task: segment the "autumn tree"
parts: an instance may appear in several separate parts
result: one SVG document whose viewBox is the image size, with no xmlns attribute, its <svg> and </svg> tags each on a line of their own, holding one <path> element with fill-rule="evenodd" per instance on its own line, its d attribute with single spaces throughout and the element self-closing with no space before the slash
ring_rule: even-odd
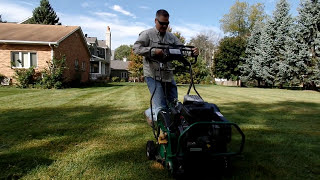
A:
<svg viewBox="0 0 320 180">
<path fill-rule="evenodd" d="M 128 58 L 129 62 L 130 61 L 129 65 L 128 69 L 129 67 L 130 76 L 134 78 L 134 79 L 138 79 L 139 83 L 142 79 L 143 75 L 143 57 L 139 55 L 135 54 L 131 49 L 131 52 Z"/>
<path fill-rule="evenodd" d="M 61 25 L 61 23 L 59 23 L 59 19 L 56 14 L 56 13 L 52 7 L 51 6 L 48 0 L 41 0 L 40 2 L 40 6 L 34 9 L 32 17 L 30 18 L 25 22 L 23 23 L 28 24 L 40 24 L 57 25 Z"/>
</svg>

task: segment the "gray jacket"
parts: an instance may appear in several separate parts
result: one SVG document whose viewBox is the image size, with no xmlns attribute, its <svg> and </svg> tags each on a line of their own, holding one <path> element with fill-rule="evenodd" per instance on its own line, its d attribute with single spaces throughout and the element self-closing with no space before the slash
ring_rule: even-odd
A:
<svg viewBox="0 0 320 180">
<path fill-rule="evenodd" d="M 138 39 L 134 44 L 133 48 L 134 52 L 135 53 L 139 55 L 144 56 L 143 62 L 143 66 L 144 76 L 154 78 L 155 74 L 158 81 L 160 76 L 158 69 L 159 69 L 159 64 L 155 62 L 150 60 L 150 59 L 154 57 L 154 53 L 155 49 L 152 49 L 151 54 L 152 57 L 150 57 L 149 52 L 152 46 L 153 47 L 157 47 L 162 46 L 157 43 L 161 43 L 177 45 L 182 45 L 182 44 L 178 38 L 171 33 L 170 32 L 166 32 L 164 36 L 161 36 L 159 31 L 155 27 L 144 31 L 139 34 L 139 38 Z M 173 79 L 173 70 L 171 61 L 166 63 L 162 65 L 164 65 L 164 69 L 168 69 L 166 71 L 162 72 L 161 73 L 161 77 L 164 82 L 171 82 Z"/>
</svg>

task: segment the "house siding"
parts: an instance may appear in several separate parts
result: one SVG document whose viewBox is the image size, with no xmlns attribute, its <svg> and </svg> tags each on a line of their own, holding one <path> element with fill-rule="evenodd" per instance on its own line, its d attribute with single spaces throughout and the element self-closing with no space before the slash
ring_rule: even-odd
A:
<svg viewBox="0 0 320 180">
<path fill-rule="evenodd" d="M 80 30 L 77 30 L 77 31 L 65 39 L 61 42 L 60 43 L 58 47 L 55 47 L 54 52 L 54 56 L 59 59 L 60 58 L 65 55 L 68 68 L 65 72 L 65 76 L 67 81 L 81 80 L 81 82 L 85 82 L 89 80 L 90 64 L 90 55 L 86 43 Z M 75 69 L 75 60 L 78 59 L 79 65 L 79 70 Z M 85 70 L 83 71 L 81 70 L 82 62 L 85 62 Z"/>
<path fill-rule="evenodd" d="M 72 34 L 65 39 L 57 46 L 52 46 L 54 50 L 54 55 L 58 60 L 65 54 L 67 69 L 64 75 L 67 81 L 80 80 L 81 82 L 85 82 L 89 80 L 90 59 L 90 55 L 87 48 L 86 42 L 85 42 L 81 31 L 78 30 Z M 17 44 L 0 44 L 0 73 L 14 80 L 15 75 L 14 70 L 11 66 L 11 52 L 15 51 L 24 52 L 37 52 L 37 67 L 34 69 L 38 72 L 48 67 L 47 62 L 51 60 L 51 47 L 48 45 L 39 45 Z M 75 59 L 79 59 L 79 70 L 75 70 Z M 82 66 L 82 62 L 85 62 L 85 68 L 84 72 L 81 68 Z"/>
<path fill-rule="evenodd" d="M 47 67 L 47 65 L 46 61 L 49 61 L 51 58 L 51 48 L 47 45 L 33 45 L 13 44 L 0 44 L 0 74 L 2 74 L 6 76 L 6 77 L 13 78 L 15 75 L 14 70 L 11 66 L 11 52 L 15 51 L 24 52 L 36 52 L 37 54 L 37 66 L 35 69 L 36 71 L 40 71 L 46 67 Z"/>
</svg>

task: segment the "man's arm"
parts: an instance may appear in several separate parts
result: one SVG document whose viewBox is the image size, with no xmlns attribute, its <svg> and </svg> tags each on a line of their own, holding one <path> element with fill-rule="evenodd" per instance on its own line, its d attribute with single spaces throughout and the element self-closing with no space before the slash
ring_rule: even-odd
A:
<svg viewBox="0 0 320 180">
<path fill-rule="evenodd" d="M 150 40 L 148 35 L 146 31 L 144 31 L 140 33 L 138 38 L 136 42 L 134 43 L 133 48 L 134 53 L 135 53 L 142 56 L 149 57 L 149 52 L 151 47 L 149 47 L 149 44 Z M 152 55 L 155 53 L 153 52 L 152 52 L 153 54 Z"/>
</svg>

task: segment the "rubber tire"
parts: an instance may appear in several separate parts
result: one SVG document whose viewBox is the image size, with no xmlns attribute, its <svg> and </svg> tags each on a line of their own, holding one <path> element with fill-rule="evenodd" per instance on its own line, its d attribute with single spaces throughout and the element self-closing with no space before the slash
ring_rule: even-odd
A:
<svg viewBox="0 0 320 180">
<path fill-rule="evenodd" d="M 149 161 L 150 160 L 155 160 L 155 154 L 156 156 L 155 150 L 156 150 L 154 141 L 148 141 L 146 145 L 146 155 Z"/>
</svg>

